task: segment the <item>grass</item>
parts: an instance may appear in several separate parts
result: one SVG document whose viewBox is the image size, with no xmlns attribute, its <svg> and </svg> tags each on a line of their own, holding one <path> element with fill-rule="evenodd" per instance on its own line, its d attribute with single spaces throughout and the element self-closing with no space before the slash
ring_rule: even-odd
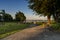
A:
<svg viewBox="0 0 60 40">
<path fill-rule="evenodd" d="M 21 30 L 22 29 L 27 28 L 29 24 L 23 24 L 11 23 L 5 23 L 4 25 L 0 25 L 0 38 L 3 38 L 16 32 Z"/>
<path fill-rule="evenodd" d="M 0 39 L 1 39 L 8 36 L 17 32 L 21 30 L 15 30 L 17 31 L 13 31 L 2 34 L 0 34 Z"/>
<path fill-rule="evenodd" d="M 60 31 L 60 23 L 54 23 L 50 26 L 54 29 L 52 30 L 59 31 Z"/>
</svg>

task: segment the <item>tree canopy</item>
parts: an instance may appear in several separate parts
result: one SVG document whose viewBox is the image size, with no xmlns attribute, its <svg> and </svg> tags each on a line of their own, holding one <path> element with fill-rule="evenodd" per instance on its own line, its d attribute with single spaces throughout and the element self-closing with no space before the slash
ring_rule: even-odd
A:
<svg viewBox="0 0 60 40">
<path fill-rule="evenodd" d="M 6 10 L 1 10 L 0 15 L 0 21 L 6 21 L 4 22 L 11 21 L 13 20 L 13 17 L 9 14 L 4 11 Z"/>
<path fill-rule="evenodd" d="M 9 14 L 5 13 L 3 17 L 4 19 L 4 21 L 8 22 L 9 21 L 13 21 L 13 17 Z"/>
<path fill-rule="evenodd" d="M 16 20 L 17 21 L 18 21 L 22 22 L 26 20 L 26 18 L 24 14 L 25 13 L 23 13 L 19 11 L 20 12 L 17 12 L 15 16 Z"/>
<path fill-rule="evenodd" d="M 29 6 L 29 8 L 36 12 L 36 14 L 41 15 L 47 16 L 47 17 L 50 21 L 50 17 L 53 16 L 55 21 L 59 18 L 57 17 L 60 11 L 60 0 L 28 0 Z"/>
</svg>

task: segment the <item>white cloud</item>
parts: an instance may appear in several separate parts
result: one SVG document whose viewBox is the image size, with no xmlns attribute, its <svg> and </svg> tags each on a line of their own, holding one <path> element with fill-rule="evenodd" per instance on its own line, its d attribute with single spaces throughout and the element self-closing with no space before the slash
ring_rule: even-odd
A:
<svg viewBox="0 0 60 40">
<path fill-rule="evenodd" d="M 26 15 L 28 21 L 29 20 L 47 20 L 47 17 L 40 16 L 36 15 Z"/>
</svg>

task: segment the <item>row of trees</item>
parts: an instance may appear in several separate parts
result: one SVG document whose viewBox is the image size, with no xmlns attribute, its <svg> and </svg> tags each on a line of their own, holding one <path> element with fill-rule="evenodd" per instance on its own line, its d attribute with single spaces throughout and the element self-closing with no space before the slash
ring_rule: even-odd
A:
<svg viewBox="0 0 60 40">
<path fill-rule="evenodd" d="M 51 23 L 50 19 L 52 15 L 55 21 L 56 22 L 60 22 L 60 0 L 28 0 L 29 6 L 29 8 L 33 10 L 35 12 L 37 13 L 35 14 L 47 16 L 48 21 L 49 25 Z"/>
<path fill-rule="evenodd" d="M 10 22 L 13 21 L 19 22 L 18 21 L 22 22 L 26 20 L 26 18 L 24 14 L 25 13 L 20 12 L 20 11 L 15 14 L 15 19 L 13 19 L 13 17 L 9 14 L 4 12 L 6 11 L 4 10 L 3 9 L 1 13 L 0 11 L 0 21 Z"/>
</svg>

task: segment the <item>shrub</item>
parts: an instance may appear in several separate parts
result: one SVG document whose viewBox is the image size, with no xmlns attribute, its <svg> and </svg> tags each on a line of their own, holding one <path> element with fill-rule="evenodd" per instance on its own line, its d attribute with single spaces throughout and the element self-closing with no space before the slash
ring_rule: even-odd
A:
<svg viewBox="0 0 60 40">
<path fill-rule="evenodd" d="M 55 30 L 60 30 L 60 23 L 54 23 L 53 25 L 52 23 L 52 28 Z"/>
</svg>

